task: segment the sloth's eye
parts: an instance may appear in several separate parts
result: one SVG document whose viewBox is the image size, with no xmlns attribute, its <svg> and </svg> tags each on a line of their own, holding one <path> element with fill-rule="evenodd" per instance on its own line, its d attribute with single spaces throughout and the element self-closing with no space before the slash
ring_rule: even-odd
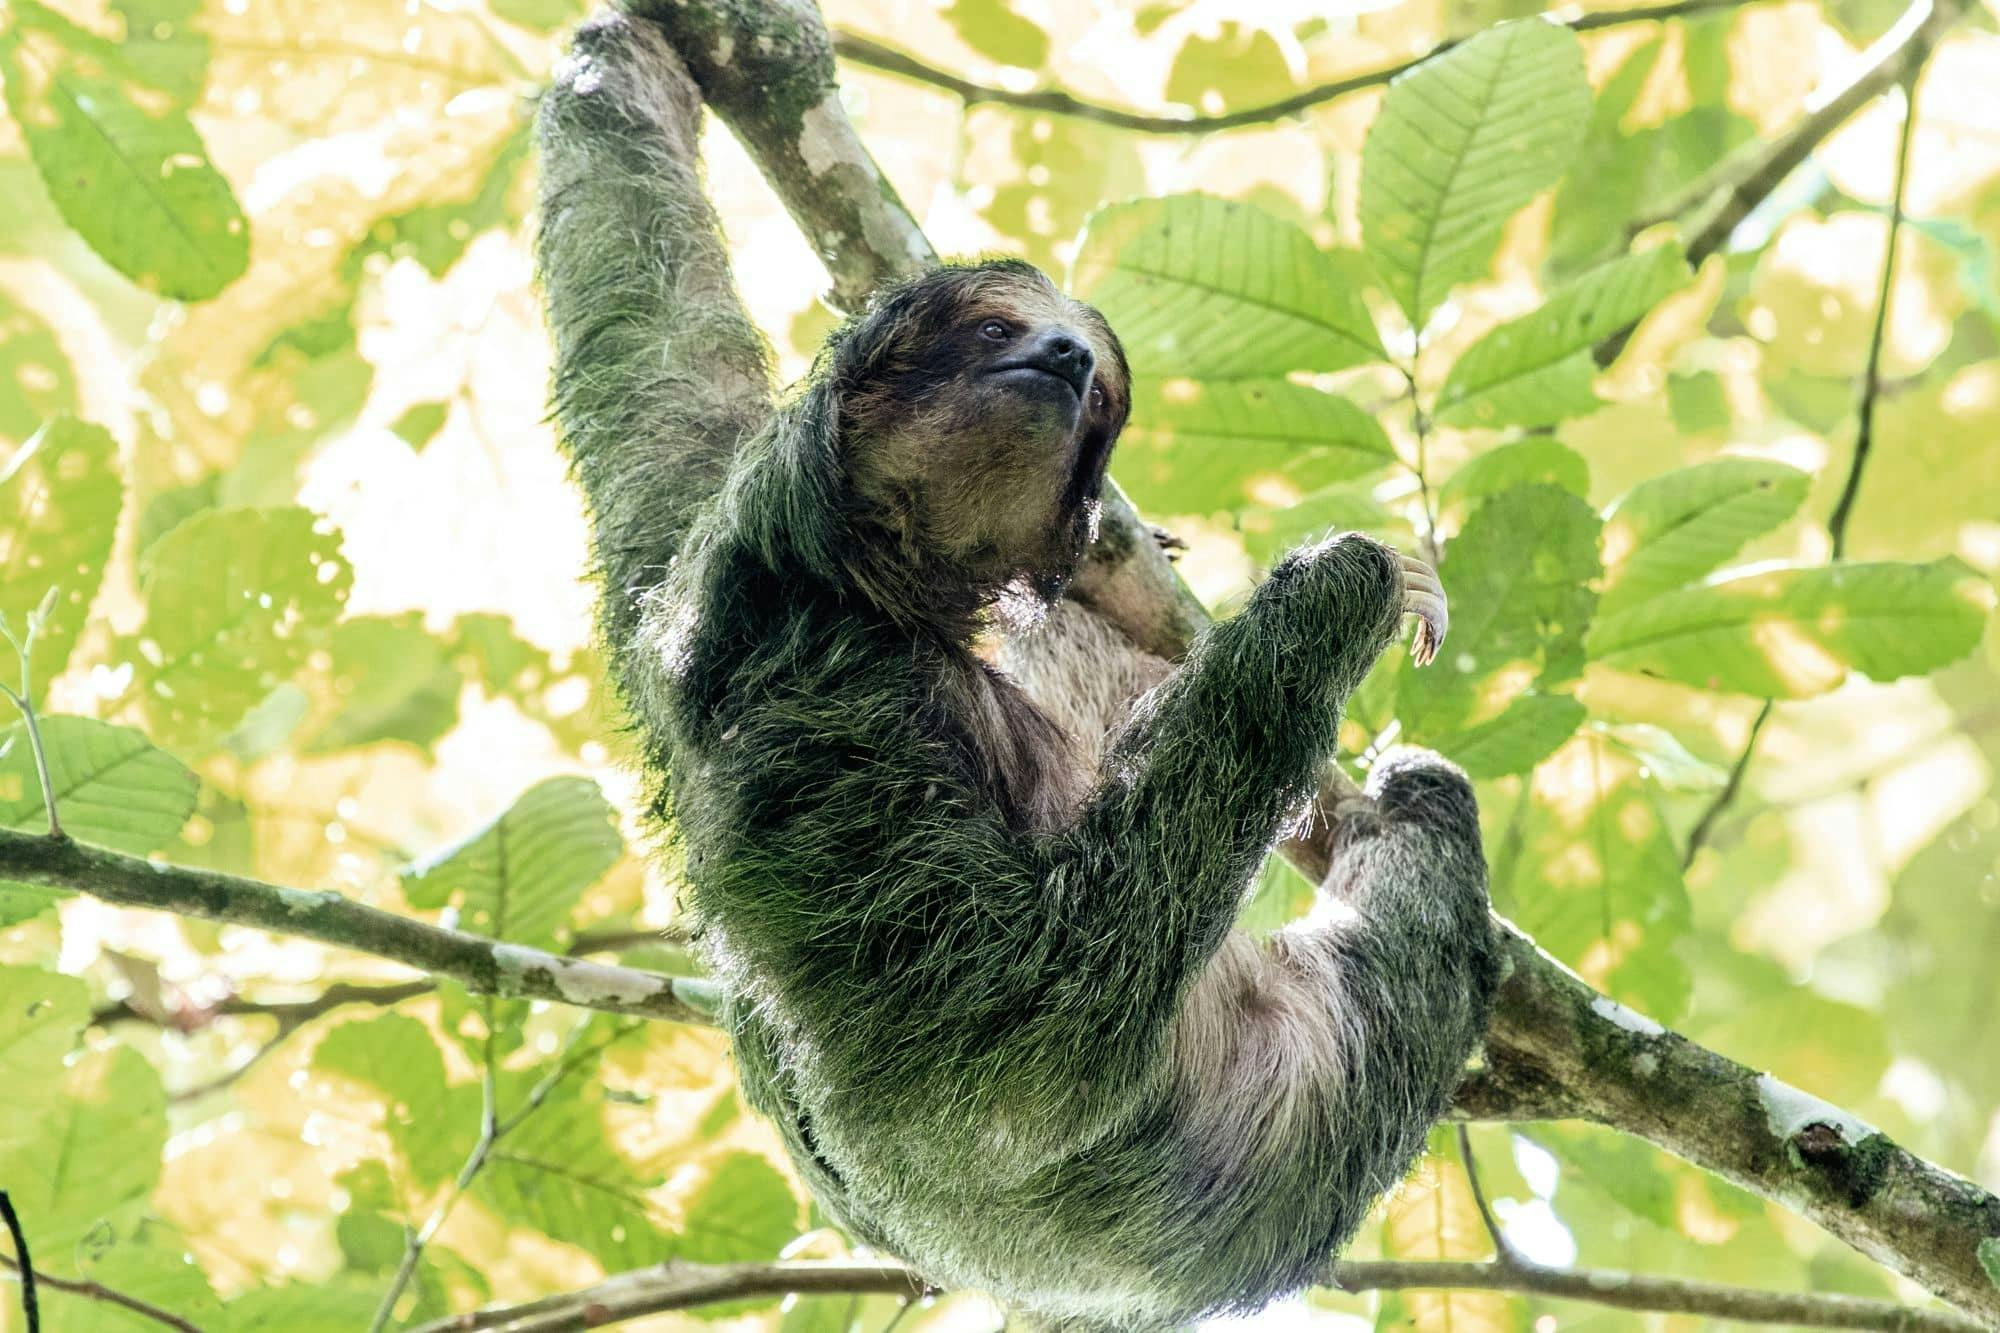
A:
<svg viewBox="0 0 2000 1333">
<path fill-rule="evenodd" d="M 1099 385 L 1093 384 L 1089 393 L 1090 401 L 1092 408 L 1100 408 L 1104 405 L 1105 397 L 1103 390 Z"/>
<path fill-rule="evenodd" d="M 1011 336 L 1011 332 L 1007 325 L 998 320 L 988 320 L 981 327 L 980 331 L 983 337 L 993 341 L 1004 341 Z"/>
</svg>

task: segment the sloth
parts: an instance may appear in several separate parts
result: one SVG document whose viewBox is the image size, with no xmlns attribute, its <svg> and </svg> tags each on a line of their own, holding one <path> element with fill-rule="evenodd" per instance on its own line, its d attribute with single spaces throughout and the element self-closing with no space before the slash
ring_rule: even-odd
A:
<svg viewBox="0 0 2000 1333">
<path fill-rule="evenodd" d="M 743 1092 L 771 1120 L 819 1203 L 860 1242 L 905 1259 L 932 1284 L 983 1287 L 1041 1326 L 1140 1331 L 1248 1309 L 1329 1275 L 1332 1257 L 1417 1157 L 1482 1035 L 1497 978 L 1476 803 L 1465 776 L 1434 753 L 1391 751 L 1333 812 L 1335 856 L 1309 919 L 1261 939 L 1232 925 L 1273 843 L 1308 814 L 1348 698 L 1414 611 L 1418 660 L 1434 655 L 1445 628 L 1444 594 L 1430 568 L 1358 533 L 1297 549 L 1134 699 L 1038 704 L 1020 678 L 1056 679 L 1036 644 L 1077 645 L 1060 608 L 1039 633 L 1024 624 L 1054 606 L 1092 538 L 1108 464 L 1131 402 L 1127 362 L 1108 322 L 1019 260 L 944 265 L 884 291 L 830 337 L 805 381 L 772 409 L 765 350 L 736 297 L 698 171 L 699 96 L 660 30 L 642 16 L 607 14 L 585 25 L 539 112 L 542 194 L 539 260 L 556 348 L 555 414 L 593 513 L 604 631 L 661 827 L 671 831 L 704 958 L 720 985 Z M 1005 671 L 981 648 L 996 634 L 1010 642 Z"/>
</svg>

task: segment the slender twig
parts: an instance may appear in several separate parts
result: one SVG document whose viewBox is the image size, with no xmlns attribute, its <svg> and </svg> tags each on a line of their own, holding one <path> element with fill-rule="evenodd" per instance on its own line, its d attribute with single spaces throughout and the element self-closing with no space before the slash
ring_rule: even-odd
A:
<svg viewBox="0 0 2000 1333">
<path fill-rule="evenodd" d="M 1698 819 L 1691 831 L 1681 861 L 1683 874 L 1691 867 L 1699 852 L 1711 836 L 1717 822 L 1733 803 L 1739 794 L 1761 733 L 1774 708 L 1775 700 L 1766 698 L 1752 723 L 1743 747 L 1731 768 L 1724 786 Z"/>
<path fill-rule="evenodd" d="M 1698 215 L 1687 231 L 1686 256 L 1694 267 L 1724 246 L 1736 227 L 1826 139 L 1862 107 L 1902 78 L 1908 69 L 1925 58 L 1965 10 L 1965 0 L 1915 0 L 1890 30 L 1866 51 L 1842 80 L 1813 94 L 1806 115 L 1774 139 L 1754 141 L 1739 154 L 1725 160 L 1687 191 L 1650 215 L 1634 220 L 1630 228 L 1635 232 L 1661 221 Z"/>
<path fill-rule="evenodd" d="M 711 1024 L 712 989 L 708 982 L 583 961 L 443 928 L 365 906 L 334 892 L 292 890 L 221 872 L 163 864 L 75 842 L 0 830 L 0 877 L 44 887 L 77 890 L 109 902 L 249 926 L 370 953 L 458 982 L 474 993 L 541 1000 L 659 1020 Z"/>
<path fill-rule="evenodd" d="M 1420 536 L 1429 563 L 1436 567 L 1440 562 L 1440 551 L 1437 539 L 1437 516 L 1427 474 L 1427 450 L 1430 423 L 1418 388 L 1417 371 L 1420 366 L 1421 348 L 1420 342 L 1409 366 L 1397 366 L 1405 381 L 1412 418 L 1412 427 L 1416 437 L 1416 457 L 1413 471 L 1419 487 L 1424 522 Z"/>
<path fill-rule="evenodd" d="M 0 634 L 14 650 L 19 661 L 20 683 L 18 691 L 0 682 L 0 690 L 22 716 L 45 807 L 48 838 L 61 840 L 64 836 L 58 813 L 56 792 L 51 777 L 44 744 L 34 703 L 31 670 L 31 653 L 52 596 L 45 597 L 42 606 L 29 614 L 24 638 L 18 640 L 4 618 L 0 618 Z"/>
<path fill-rule="evenodd" d="M 21 1223 L 7 1191 L 0 1189 L 0 1218 L 11 1238 L 14 1249 L 14 1266 L 20 1275 L 22 1291 L 22 1306 L 28 1333 L 38 1333 L 40 1326 L 39 1302 L 36 1287 L 36 1276 L 30 1251 Z"/>
<path fill-rule="evenodd" d="M 1463 1121 L 1455 1126 L 1459 1151 L 1477 1211 L 1495 1249 L 1494 1264 L 1504 1267 L 1515 1267 L 1520 1258 L 1498 1223 L 1491 1209 L 1480 1178 L 1468 1127 Z"/>
<path fill-rule="evenodd" d="M 1509 1291 L 1647 1312 L 1701 1315 L 1740 1322 L 1909 1333 L 1976 1333 L 1980 1325 L 1963 1315 L 1838 1294 L 1770 1292 L 1606 1270 L 1556 1269 L 1523 1260 L 1504 1265 L 1496 1262 L 1342 1262 L 1333 1269 L 1331 1284 L 1347 1291 L 1434 1289 Z M 656 1313 L 782 1294 L 889 1293 L 913 1302 L 925 1292 L 920 1278 L 899 1264 L 846 1261 L 786 1261 L 763 1264 L 703 1265 L 676 1261 L 617 1275 L 587 1288 L 522 1304 L 449 1316 L 421 1326 L 412 1333 L 555 1333 L 598 1328 Z"/>
<path fill-rule="evenodd" d="M 0 1256 L 0 1269 L 21 1274 L 25 1283 L 31 1281 L 40 1287 L 116 1306 L 182 1333 L 202 1333 L 201 1329 L 190 1321 L 133 1296 L 95 1281 L 67 1279 L 54 1276 L 44 1271 L 29 1272 L 5 1256 Z"/>
<path fill-rule="evenodd" d="M 975 82 L 865 36 L 842 30 L 834 35 L 835 54 L 853 64 L 949 91 L 967 105 L 989 104 L 1089 120 L 1112 127 L 1150 134 L 1195 135 L 1263 125 L 1291 117 L 1353 93 L 1388 84 L 1398 76 L 1453 47 L 1463 39 L 1445 40 L 1418 57 L 1315 85 L 1283 99 L 1257 107 L 1213 115 L 1145 113 L 1089 101 L 1057 89 L 1015 91 Z M 1592 31 L 1620 25 L 1688 17 L 1743 7 L 1755 0 L 1676 0 L 1672 2 L 1564 17 L 1557 20 L 1576 32 Z"/>
<path fill-rule="evenodd" d="M 1904 97 L 1904 112 L 1898 143 L 1888 232 L 1858 414 L 1857 433 L 1851 463 L 1841 493 L 1828 521 L 1832 559 L 1839 560 L 1845 555 L 1848 527 L 1874 438 L 1875 414 L 1881 387 L 1881 363 L 1887 323 L 1891 310 L 1898 243 L 1905 218 L 1905 192 L 1915 123 L 1917 118 L 1916 85 L 1926 52 L 1908 63 L 1901 80 Z"/>
</svg>

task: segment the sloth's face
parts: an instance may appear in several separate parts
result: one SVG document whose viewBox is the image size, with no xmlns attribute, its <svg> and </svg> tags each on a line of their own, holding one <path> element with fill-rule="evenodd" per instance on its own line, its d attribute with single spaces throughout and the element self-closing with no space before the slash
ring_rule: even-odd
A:
<svg viewBox="0 0 2000 1333">
<path fill-rule="evenodd" d="M 858 492 L 895 518 L 908 535 L 998 583 L 1021 577 L 1050 588 L 1069 574 L 1092 535 L 1106 468 L 1129 405 L 1129 378 L 1118 340 L 1097 310 L 1063 296 L 1039 271 L 1018 262 L 942 270 L 904 289 L 878 313 L 880 343 L 858 363 L 841 404 L 850 443 L 849 468 Z"/>
</svg>

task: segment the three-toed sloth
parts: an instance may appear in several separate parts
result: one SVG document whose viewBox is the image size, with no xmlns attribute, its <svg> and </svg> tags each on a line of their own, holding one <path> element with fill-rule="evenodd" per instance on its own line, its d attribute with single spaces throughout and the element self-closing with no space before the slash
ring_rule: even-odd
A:
<svg viewBox="0 0 2000 1333">
<path fill-rule="evenodd" d="M 851 1232 L 943 1285 L 977 1285 L 1050 1324 L 1141 1330 L 1254 1306 L 1320 1277 L 1380 1193 L 1408 1171 L 1482 1033 L 1497 975 L 1476 806 L 1464 775 L 1429 752 L 1392 754 L 1336 815 L 1335 856 L 1312 920 L 1261 939 L 1231 929 L 1259 863 L 1315 793 L 1347 698 L 1414 610 L 1421 658 L 1443 633 L 1443 595 L 1427 567 L 1353 533 L 1295 551 L 1154 686 L 1111 709 L 1035 699 L 974 649 L 1002 606 L 1051 606 L 1091 540 L 1107 465 L 1129 407 L 1126 359 L 1105 319 L 1014 260 L 944 266 L 886 291 L 830 338 L 806 383 L 771 410 L 765 355 L 737 300 L 696 168 L 699 97 L 662 34 L 644 19 L 610 15 L 586 25 L 542 107 L 542 268 L 557 350 L 555 408 L 595 517 L 606 639 L 655 784 L 655 813 L 679 841 L 701 946 L 722 988 L 745 1093 L 775 1121 L 816 1196 Z"/>
</svg>

